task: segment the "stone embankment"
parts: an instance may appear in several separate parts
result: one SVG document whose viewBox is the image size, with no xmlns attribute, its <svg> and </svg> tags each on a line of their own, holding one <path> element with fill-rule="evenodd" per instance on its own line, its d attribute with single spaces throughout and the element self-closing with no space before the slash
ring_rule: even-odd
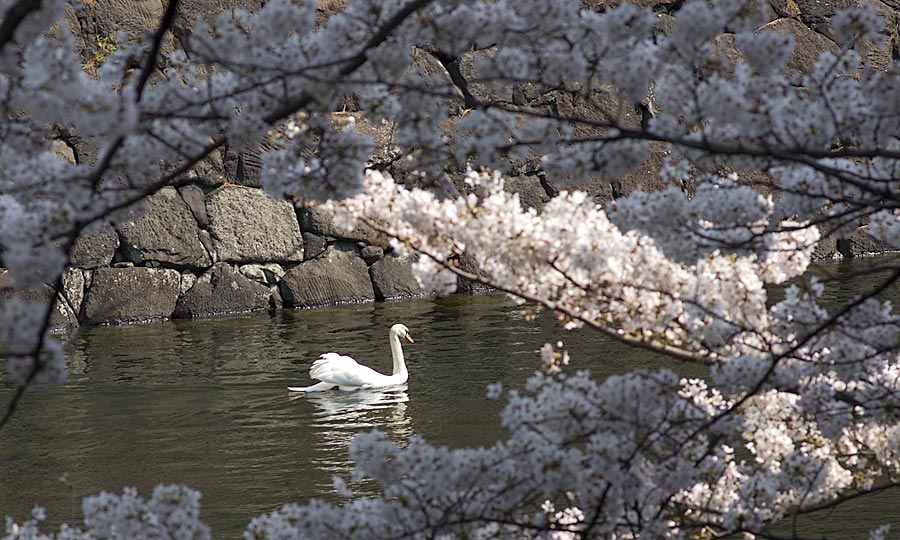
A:
<svg viewBox="0 0 900 540">
<path fill-rule="evenodd" d="M 56 302 L 52 322 L 55 327 L 142 322 L 172 318 L 194 318 L 284 308 L 308 308 L 427 296 L 412 275 L 412 259 L 395 256 L 380 236 L 370 230 L 348 230 L 337 227 L 329 215 L 316 206 L 302 206 L 269 198 L 261 189 L 233 184 L 205 185 L 190 184 L 179 188 L 167 187 L 148 198 L 146 213 L 118 226 L 87 232 L 76 242 L 71 254 L 71 264 L 64 274 L 64 289 Z M 825 241 L 816 257 L 857 256 L 879 249 L 862 231 L 853 238 L 840 243 Z M 49 303 L 52 292 L 50 287 L 19 295 L 27 302 Z M 13 280 L 0 268 L 0 304 L 10 293 Z M 538 193 L 540 185 L 518 185 L 519 191 Z"/>
<path fill-rule="evenodd" d="M 296 207 L 288 201 L 275 201 L 256 188 L 226 184 L 211 189 L 192 184 L 178 189 L 168 186 L 147 199 L 147 212 L 130 223 L 86 233 L 77 241 L 72 252 L 71 266 L 64 275 L 64 291 L 53 322 L 58 325 L 134 322 L 175 317 L 203 317 L 284 307 L 311 307 L 425 296 L 411 273 L 412 259 L 398 257 L 367 235 L 335 227 L 329 215 L 314 207 Z M 34 293 L 33 301 L 46 300 L 47 294 Z M 0 280 L 10 280 L 3 273 Z"/>
</svg>

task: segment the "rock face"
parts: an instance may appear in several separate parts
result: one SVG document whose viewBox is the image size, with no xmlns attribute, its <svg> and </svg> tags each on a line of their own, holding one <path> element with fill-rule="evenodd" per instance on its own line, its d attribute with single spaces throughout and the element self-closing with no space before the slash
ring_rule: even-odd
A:
<svg viewBox="0 0 900 540">
<path fill-rule="evenodd" d="M 99 48 L 103 39 L 114 38 L 117 31 L 123 30 L 131 37 L 136 37 L 157 25 L 164 11 L 162 0 L 94 0 L 87 2 L 73 13 L 69 13 L 70 23 L 73 17 L 77 20 L 77 24 L 70 24 L 78 40 L 82 42 L 83 46 L 91 50 Z"/>
<path fill-rule="evenodd" d="M 793 51 L 787 62 L 788 73 L 795 75 L 809 72 L 819 55 L 825 51 L 835 51 L 839 48 L 834 42 L 815 30 L 793 18 L 781 18 L 770 23 L 765 27 L 783 35 L 792 35 L 796 43 Z"/>
<path fill-rule="evenodd" d="M 268 287 L 247 278 L 225 263 L 217 263 L 197 280 L 195 284 L 177 300 L 174 312 L 175 317 L 205 317 L 213 315 L 262 310 L 269 306 L 270 291 Z"/>
<path fill-rule="evenodd" d="M 168 187 L 147 198 L 148 210 L 147 214 L 133 222 L 120 226 L 120 233 L 123 239 L 122 252 L 125 258 L 136 264 L 156 263 L 175 268 L 191 268 L 196 269 L 208 267 L 212 262 L 209 254 L 201 242 L 199 236 L 200 230 L 192 212 L 175 188 Z"/>
<path fill-rule="evenodd" d="M 119 323 L 168 318 L 173 314 L 179 293 L 181 278 L 179 272 L 173 269 L 159 269 L 138 267 L 128 268 L 102 268 L 95 271 L 90 286 L 87 291 L 82 309 L 84 320 L 90 323 Z"/>
<path fill-rule="evenodd" d="M 458 278 L 458 284 L 457 291 L 463 293 L 470 293 L 468 294 L 490 291 L 490 288 L 478 282 L 463 278 Z M 464 253 L 460 258 L 459 261 L 460 268 L 477 275 L 481 273 L 476 262 L 472 256 Z"/>
<path fill-rule="evenodd" d="M 197 21 L 203 19 L 208 19 L 211 14 L 222 12 L 227 12 L 234 9 L 241 9 L 252 11 L 259 9 L 261 5 L 266 2 L 263 0 L 191 0 L 180 5 L 174 22 L 174 26 L 177 32 L 183 36 L 191 32 Z"/>
<path fill-rule="evenodd" d="M 535 177 L 522 177 L 514 177 L 506 179 L 504 187 L 506 191 L 518 193 L 520 204 L 524 209 L 533 208 L 540 211 L 550 199 L 550 197 L 542 186 L 539 179 Z"/>
<path fill-rule="evenodd" d="M 99 230 L 82 234 L 76 241 L 71 251 L 71 266 L 88 269 L 109 265 L 112 261 L 116 250 L 119 246 L 119 237 L 111 227 L 106 227 Z"/>
<path fill-rule="evenodd" d="M 338 244 L 329 247 L 321 258 L 305 262 L 295 267 L 285 274 L 281 284 L 281 289 L 284 305 L 288 307 L 317 307 L 349 303 L 372 302 L 375 295 L 367 268 L 356 247 L 349 244 Z"/>
<path fill-rule="evenodd" d="M 887 248 L 884 243 L 874 238 L 868 234 L 864 228 L 860 228 L 852 234 L 849 238 L 836 240 L 836 251 L 846 258 L 851 258 L 862 257 L 885 252 Z"/>
<path fill-rule="evenodd" d="M 209 219 L 206 210 L 205 199 L 205 195 L 201 187 L 195 184 L 189 184 L 179 189 L 179 193 L 184 201 L 187 205 L 192 213 L 200 228 L 204 229 L 209 226 Z"/>
<path fill-rule="evenodd" d="M 0 269 L 0 309 L 12 299 L 17 298 L 27 306 L 32 306 L 36 305 L 47 306 L 53 301 L 53 292 L 51 287 L 45 285 L 35 289 L 23 290 L 14 290 L 14 282 L 8 271 Z M 64 299 L 57 297 L 53 305 L 50 317 L 50 326 L 56 328 L 78 326 L 78 321 L 76 315 L 70 308 L 68 302 Z"/>
<path fill-rule="evenodd" d="M 385 243 L 378 240 L 379 234 L 369 227 L 363 225 L 353 230 L 346 229 L 335 224 L 333 216 L 316 206 L 309 206 L 300 209 L 299 213 L 302 230 L 319 236 L 342 240 L 366 242 L 372 244 Z"/>
<path fill-rule="evenodd" d="M 412 259 L 388 255 L 381 258 L 373 263 L 369 270 L 376 299 L 380 300 L 417 297 L 427 294 L 420 287 L 412 273 Z"/>
<path fill-rule="evenodd" d="M 86 282 L 85 277 L 85 271 L 70 268 L 63 273 L 62 288 L 62 295 L 68 303 L 73 315 L 76 315 L 79 308 L 82 304 Z"/>
<path fill-rule="evenodd" d="M 827 1 L 817 0 L 794 0 L 800 20 L 812 30 L 829 37 L 830 39 L 834 37 L 831 22 L 832 18 L 838 11 L 859 5 L 858 1 L 854 0 L 831 0 Z"/>
<path fill-rule="evenodd" d="M 303 232 L 304 252 L 305 261 L 316 258 L 324 254 L 327 246 L 327 242 L 325 238 L 309 232 Z"/>
<path fill-rule="evenodd" d="M 817 245 L 812 255 L 812 260 L 817 261 L 834 259 L 839 252 L 837 250 L 837 241 L 833 235 L 822 238 Z"/>
<path fill-rule="evenodd" d="M 240 263 L 265 261 L 284 263 L 303 261 L 303 244 L 298 222 L 291 203 L 284 201 L 276 201 L 257 189 L 233 187 L 222 187 L 210 193 L 206 200 L 206 208 L 210 222 L 209 230 L 219 261 Z"/>
</svg>

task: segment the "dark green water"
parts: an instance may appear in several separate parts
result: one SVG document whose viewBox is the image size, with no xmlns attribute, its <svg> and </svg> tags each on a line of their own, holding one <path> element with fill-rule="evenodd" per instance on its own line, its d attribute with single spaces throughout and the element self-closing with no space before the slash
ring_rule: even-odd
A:
<svg viewBox="0 0 900 540">
<path fill-rule="evenodd" d="M 324 309 L 201 321 L 177 321 L 146 325 L 88 328 L 76 339 L 70 361 L 71 378 L 62 388 L 28 394 L 12 422 L 0 434 L 0 513 L 23 520 L 36 502 L 46 506 L 51 521 L 80 519 L 80 497 L 104 490 L 119 492 L 123 486 L 135 486 L 147 496 L 155 483 L 184 483 L 203 492 L 203 514 L 217 538 L 237 538 L 252 517 L 286 503 L 332 494 L 331 475 L 348 472 L 347 445 L 357 431 L 379 428 L 400 442 L 416 432 L 435 443 L 457 446 L 488 445 L 503 437 L 499 424 L 500 403 L 485 399 L 485 386 L 499 380 L 508 387 L 520 385 L 541 364 L 537 351 L 547 339 L 563 337 L 580 367 L 591 367 L 599 374 L 634 368 L 660 366 L 659 361 L 589 332 L 563 333 L 549 315 L 528 321 L 521 309 L 501 296 L 483 295 Z M 406 390 L 384 392 L 330 393 L 308 396 L 287 393 L 285 386 L 309 383 L 307 367 L 320 353 L 335 350 L 386 372 L 391 368 L 386 329 L 395 322 L 407 323 L 417 343 L 404 346 L 411 376 Z M 12 392 L 5 386 L 3 398 Z"/>
<path fill-rule="evenodd" d="M 201 321 L 178 321 L 135 326 L 89 328 L 74 340 L 68 382 L 58 389 L 28 394 L 12 422 L 0 432 L 0 513 L 24 521 L 35 503 L 46 506 L 50 523 L 81 520 L 80 498 L 104 490 L 118 492 L 125 486 L 135 486 L 147 497 L 156 483 L 183 483 L 203 492 L 203 518 L 212 526 L 214 538 L 237 538 L 252 517 L 287 503 L 332 496 L 331 476 L 348 471 L 347 446 L 354 433 L 377 427 L 399 442 L 416 433 L 435 443 L 456 446 L 489 445 L 504 436 L 497 417 L 502 403 L 485 399 L 485 385 L 501 380 L 506 388 L 519 386 L 540 365 L 538 350 L 544 342 L 563 338 L 577 368 L 590 368 L 597 377 L 632 369 L 671 366 L 686 375 L 701 376 L 703 371 L 621 345 L 591 331 L 564 333 L 550 316 L 529 317 L 503 296 L 485 295 L 269 314 Z M 383 371 L 391 369 L 386 330 L 395 322 L 407 323 L 417 343 L 404 346 L 411 376 L 406 389 L 351 394 L 334 392 L 312 396 L 289 394 L 285 386 L 308 384 L 307 367 L 321 352 L 338 351 Z M 837 513 L 839 537 L 865 538 L 869 525 L 898 519 L 900 499 L 895 493 L 858 506 L 855 526 Z M 0 388 L 0 402 L 4 407 L 13 389 L 5 382 Z M 813 531 L 832 533 L 812 520 Z"/>
</svg>

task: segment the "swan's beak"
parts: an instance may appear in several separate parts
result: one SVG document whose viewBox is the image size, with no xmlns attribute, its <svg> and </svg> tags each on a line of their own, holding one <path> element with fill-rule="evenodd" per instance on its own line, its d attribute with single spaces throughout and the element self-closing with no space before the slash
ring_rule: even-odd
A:
<svg viewBox="0 0 900 540">
<path fill-rule="evenodd" d="M 405 338 L 411 343 L 415 343 L 409 332 L 408 331 L 405 335 Z"/>
</svg>

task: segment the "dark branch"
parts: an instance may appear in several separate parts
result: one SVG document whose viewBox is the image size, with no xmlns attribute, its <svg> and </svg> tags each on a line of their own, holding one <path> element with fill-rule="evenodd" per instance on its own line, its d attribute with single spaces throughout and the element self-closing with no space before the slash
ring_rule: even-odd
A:
<svg viewBox="0 0 900 540">
<path fill-rule="evenodd" d="M 168 5 L 153 36 L 151 49 L 148 53 L 141 70 L 140 77 L 136 85 L 136 98 L 139 102 L 150 76 L 157 65 L 160 51 L 164 37 L 171 28 L 175 18 L 180 0 L 168 0 Z"/>
<path fill-rule="evenodd" d="M 6 13 L 2 24 L 0 24 L 0 49 L 13 40 L 15 32 L 24 19 L 31 13 L 39 9 L 42 4 L 42 0 L 18 0 Z"/>
</svg>

